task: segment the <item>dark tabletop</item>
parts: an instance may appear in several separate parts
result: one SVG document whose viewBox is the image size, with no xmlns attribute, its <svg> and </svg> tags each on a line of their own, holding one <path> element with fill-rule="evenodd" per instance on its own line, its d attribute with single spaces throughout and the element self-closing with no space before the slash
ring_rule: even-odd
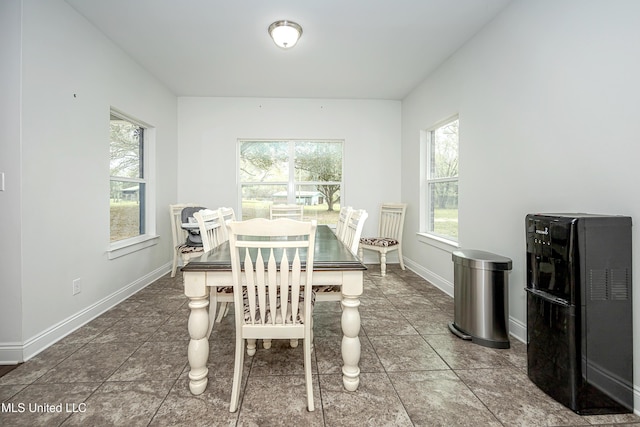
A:
<svg viewBox="0 0 640 427">
<path fill-rule="evenodd" d="M 335 235 L 327 225 L 318 225 L 316 232 L 314 259 L 314 271 L 339 270 L 366 270 L 366 268 L 357 257 L 353 255 L 350 251 Z M 231 271 L 231 266 L 229 242 L 224 243 L 199 257 L 191 258 L 186 266 L 181 269 L 185 272 L 198 271 Z"/>
</svg>

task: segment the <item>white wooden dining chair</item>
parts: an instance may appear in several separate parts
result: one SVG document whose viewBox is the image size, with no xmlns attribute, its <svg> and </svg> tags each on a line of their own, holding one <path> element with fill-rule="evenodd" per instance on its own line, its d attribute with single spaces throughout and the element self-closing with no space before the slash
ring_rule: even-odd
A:
<svg viewBox="0 0 640 427">
<path fill-rule="evenodd" d="M 197 221 L 201 236 L 205 253 L 210 251 L 229 239 L 226 225 L 225 216 L 230 220 L 235 218 L 234 211 L 230 208 L 221 208 L 216 210 L 204 210 L 194 213 L 194 217 Z M 230 282 L 229 286 L 220 286 L 210 289 L 209 318 L 209 323 L 206 337 L 210 336 L 215 321 L 220 323 L 222 319 L 228 312 L 228 304 L 233 302 L 233 287 Z"/>
<path fill-rule="evenodd" d="M 210 297 L 210 304 L 215 304 L 214 297 L 220 302 L 220 309 L 215 322 L 220 323 L 223 317 L 227 315 L 229 310 L 229 305 L 234 302 L 232 296 L 233 290 L 232 286 L 226 286 L 224 287 L 217 287 L 218 291 L 216 295 L 212 294 Z M 219 238 L 220 245 L 224 242 L 228 241 L 228 228 L 226 227 L 226 223 L 236 220 L 234 208 L 229 207 L 222 207 L 218 209 L 220 221 L 225 225 L 222 229 Z"/>
<path fill-rule="evenodd" d="M 364 261 L 364 250 L 371 250 L 379 252 L 381 275 L 386 276 L 386 260 L 388 252 L 393 251 L 397 251 L 401 269 L 405 270 L 402 253 L 402 241 L 403 231 L 406 209 L 407 205 L 402 203 L 385 203 L 381 205 L 380 214 L 378 235 L 375 237 L 364 237 L 360 239 L 359 250 L 359 258 Z"/>
<path fill-rule="evenodd" d="M 203 247 L 190 246 L 186 244 L 187 236 L 187 231 L 181 227 L 182 222 L 181 217 L 182 210 L 187 207 L 195 207 L 198 205 L 191 203 L 185 204 L 173 204 L 169 205 L 171 221 L 171 226 L 173 245 L 173 257 L 171 277 L 175 277 L 177 270 L 179 258 L 181 259 L 184 266 L 192 257 L 203 255 Z"/>
<path fill-rule="evenodd" d="M 222 207 L 218 209 L 220 219 L 225 226 L 222 231 L 221 239 L 221 243 L 227 241 L 228 241 L 228 229 L 225 224 L 231 221 L 235 221 L 236 219 L 235 212 L 233 208 L 229 207 Z"/>
<path fill-rule="evenodd" d="M 341 240 L 346 247 L 355 255 L 357 256 L 359 240 L 368 214 L 365 210 L 355 210 L 349 207 L 349 212 L 347 218 Z M 316 301 L 342 301 L 341 285 L 334 285 L 328 284 L 326 285 L 319 285 L 314 287 L 316 294 Z"/>
<path fill-rule="evenodd" d="M 217 210 L 204 209 L 194 213 L 194 218 L 196 219 L 202 240 L 204 252 L 208 252 L 219 245 L 221 241 L 222 232 L 226 234 L 224 225 L 219 218 L 219 211 Z"/>
<path fill-rule="evenodd" d="M 228 222 L 234 290 L 235 323 L 236 335 L 235 357 L 230 412 L 235 412 L 238 408 L 244 358 L 244 343 L 255 346 L 256 339 L 303 339 L 304 365 L 308 411 L 314 411 L 313 387 L 311 372 L 311 356 L 313 292 L 312 287 L 316 221 L 306 222 L 287 219 L 269 220 L 258 218 L 245 221 L 232 221 Z"/>
<path fill-rule="evenodd" d="M 358 250 L 361 234 L 366 220 L 369 214 L 364 210 L 360 209 L 361 210 L 353 210 L 349 216 L 346 224 L 342 241 L 354 255 L 358 256 Z"/>
<path fill-rule="evenodd" d="M 287 204 L 270 204 L 270 219 L 273 220 L 281 218 L 286 218 L 303 221 L 303 205 Z"/>
<path fill-rule="evenodd" d="M 338 239 L 342 241 L 344 237 L 344 233 L 346 229 L 346 225 L 353 209 L 352 207 L 348 206 L 340 209 L 338 220 L 336 225 L 335 234 L 338 238 Z"/>
</svg>

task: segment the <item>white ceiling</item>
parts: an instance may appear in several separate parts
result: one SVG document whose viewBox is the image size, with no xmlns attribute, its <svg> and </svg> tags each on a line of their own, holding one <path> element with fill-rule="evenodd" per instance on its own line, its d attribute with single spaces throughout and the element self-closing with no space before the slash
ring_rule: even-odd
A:
<svg viewBox="0 0 640 427">
<path fill-rule="evenodd" d="M 65 0 L 178 96 L 280 97 L 289 98 L 402 99 L 431 72 L 499 13 L 511 0 L 217 0 Z M 303 35 L 297 45 L 289 50 L 280 49 L 270 39 L 266 27 L 280 18 L 295 21 L 303 27 Z"/>
</svg>

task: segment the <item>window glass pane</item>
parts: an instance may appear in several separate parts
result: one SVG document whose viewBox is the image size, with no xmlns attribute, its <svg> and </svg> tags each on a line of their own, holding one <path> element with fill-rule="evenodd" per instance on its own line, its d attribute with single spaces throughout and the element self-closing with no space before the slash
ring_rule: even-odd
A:
<svg viewBox="0 0 640 427">
<path fill-rule="evenodd" d="M 431 133 L 432 138 L 431 153 L 430 178 L 435 178 L 454 177 L 458 176 L 458 119 L 437 129 Z"/>
<path fill-rule="evenodd" d="M 321 224 L 331 224 L 337 222 L 341 200 L 343 143 L 339 141 L 291 141 L 240 141 L 239 177 L 241 186 L 242 214 L 243 219 L 269 216 L 269 203 L 293 203 L 304 205 L 304 219 L 316 219 Z"/>
<path fill-rule="evenodd" d="M 295 142 L 295 177 L 296 181 L 311 181 L 342 182 L 342 142 Z"/>
<path fill-rule="evenodd" d="M 110 241 L 112 242 L 139 236 L 146 233 L 145 215 L 146 199 L 146 182 L 144 168 L 144 128 L 132 121 L 112 113 L 110 118 Z"/>
<path fill-rule="evenodd" d="M 144 204 L 140 203 L 140 200 L 144 200 L 145 183 L 134 183 L 127 181 L 112 180 L 111 185 L 110 208 L 110 241 L 116 241 L 138 236 L 144 233 Z"/>
<path fill-rule="evenodd" d="M 304 185 L 300 184 L 296 186 L 296 204 L 300 204 L 304 206 L 304 220 L 317 220 L 319 224 L 336 224 L 338 219 L 340 207 L 339 201 L 340 199 L 340 185 Z M 325 194 L 330 194 L 334 201 L 329 207 Z M 327 187 L 331 187 L 330 191 Z"/>
<path fill-rule="evenodd" d="M 141 178 L 143 173 L 142 168 L 142 152 L 141 147 L 143 128 L 132 123 L 111 115 L 110 126 L 110 176 L 115 177 Z"/>
<path fill-rule="evenodd" d="M 273 203 L 282 204 L 287 204 L 287 185 L 273 185 L 247 184 L 241 186 L 242 198 L 242 220 L 257 218 L 269 218 L 269 205 Z"/>
<path fill-rule="evenodd" d="M 305 218 L 317 220 L 319 224 L 331 224 L 336 223 L 340 207 L 340 195 L 342 176 L 342 142 L 332 141 L 297 141 L 295 145 L 295 159 L 296 203 L 305 205 Z"/>
<path fill-rule="evenodd" d="M 439 235 L 457 240 L 458 234 L 458 181 L 451 181 L 449 182 L 438 182 L 429 184 L 429 195 L 431 211 L 430 214 L 430 228 L 432 232 Z"/>
<path fill-rule="evenodd" d="M 289 179 L 289 166 L 288 161 L 289 155 L 288 142 L 247 141 L 240 143 L 240 182 L 287 182 Z"/>
</svg>

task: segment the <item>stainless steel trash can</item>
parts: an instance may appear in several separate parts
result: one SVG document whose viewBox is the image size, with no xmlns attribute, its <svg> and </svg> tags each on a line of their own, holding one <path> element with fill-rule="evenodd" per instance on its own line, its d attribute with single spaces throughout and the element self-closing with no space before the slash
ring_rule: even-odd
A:
<svg viewBox="0 0 640 427">
<path fill-rule="evenodd" d="M 458 336 L 483 346 L 495 348 L 510 348 L 507 324 L 508 310 L 508 271 L 512 269 L 512 260 L 502 256 L 479 250 L 458 250 L 453 252 L 452 257 L 454 264 L 454 322 L 449 324 L 450 331 Z"/>
</svg>

